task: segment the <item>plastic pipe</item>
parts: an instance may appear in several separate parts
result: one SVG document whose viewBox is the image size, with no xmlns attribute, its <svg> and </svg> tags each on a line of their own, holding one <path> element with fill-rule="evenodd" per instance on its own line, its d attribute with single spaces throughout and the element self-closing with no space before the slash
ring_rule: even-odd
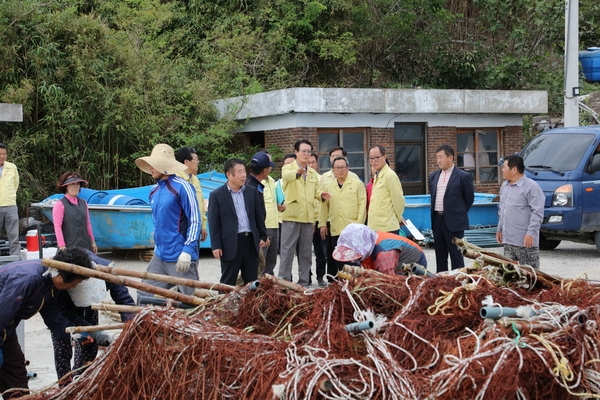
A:
<svg viewBox="0 0 600 400">
<path fill-rule="evenodd" d="M 480 310 L 480 316 L 483 318 L 497 319 L 503 317 L 511 317 L 517 315 L 517 308 L 505 307 L 482 307 Z"/>
<path fill-rule="evenodd" d="M 411 268 L 411 273 L 415 275 L 421 276 L 425 276 L 430 278 L 437 277 L 437 275 L 428 271 L 427 269 L 422 266 L 417 264 L 413 264 Z"/>
<path fill-rule="evenodd" d="M 250 291 L 254 291 L 258 290 L 259 286 L 260 286 L 260 282 L 257 280 L 252 282 L 249 285 L 249 289 Z"/>
<path fill-rule="evenodd" d="M 37 377 L 37 373 L 35 372 L 28 371 L 27 374 L 28 378 L 30 379 L 35 378 Z"/>
<path fill-rule="evenodd" d="M 363 321 L 361 322 L 357 322 L 345 325 L 345 329 L 349 332 L 358 332 L 369 329 L 373 328 L 374 324 L 372 321 Z"/>
</svg>

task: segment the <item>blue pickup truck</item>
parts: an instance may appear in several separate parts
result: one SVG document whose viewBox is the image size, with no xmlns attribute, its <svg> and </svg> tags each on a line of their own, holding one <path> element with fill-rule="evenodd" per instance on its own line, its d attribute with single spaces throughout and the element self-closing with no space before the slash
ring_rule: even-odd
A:
<svg viewBox="0 0 600 400">
<path fill-rule="evenodd" d="M 537 182 L 543 190 L 546 198 L 545 203 L 544 218 L 540 233 L 540 250 L 551 250 L 557 247 L 561 240 L 565 240 L 596 245 L 597 249 L 600 253 L 600 126 L 561 128 L 544 131 L 533 138 L 520 153 L 524 160 L 527 176 Z"/>
</svg>

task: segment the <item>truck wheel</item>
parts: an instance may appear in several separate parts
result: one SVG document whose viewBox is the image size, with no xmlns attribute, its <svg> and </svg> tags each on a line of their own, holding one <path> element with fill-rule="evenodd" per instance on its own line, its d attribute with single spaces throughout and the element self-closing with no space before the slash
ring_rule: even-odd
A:
<svg viewBox="0 0 600 400">
<path fill-rule="evenodd" d="M 560 243 L 562 241 L 558 240 L 550 240 L 546 239 L 544 235 L 540 234 L 539 239 L 539 246 L 540 250 L 552 250 L 556 248 Z M 600 238 L 596 232 L 596 243 L 598 247 L 598 245 Z"/>
</svg>

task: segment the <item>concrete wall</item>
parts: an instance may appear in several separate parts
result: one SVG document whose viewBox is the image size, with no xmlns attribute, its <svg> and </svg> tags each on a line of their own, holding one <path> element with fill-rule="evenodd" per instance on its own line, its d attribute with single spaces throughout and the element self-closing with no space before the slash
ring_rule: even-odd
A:
<svg viewBox="0 0 600 400">
<path fill-rule="evenodd" d="M 0 122 L 23 122 L 22 104 L 16 104 L 0 103 Z"/>
</svg>

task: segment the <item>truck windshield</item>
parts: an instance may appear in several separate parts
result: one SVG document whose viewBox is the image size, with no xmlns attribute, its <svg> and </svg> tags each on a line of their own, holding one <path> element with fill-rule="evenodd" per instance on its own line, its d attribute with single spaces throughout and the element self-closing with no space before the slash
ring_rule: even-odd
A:
<svg viewBox="0 0 600 400">
<path fill-rule="evenodd" d="M 531 140 L 521 152 L 526 167 L 545 169 L 564 172 L 574 170 L 578 165 L 586 153 L 595 137 L 594 135 L 574 133 L 576 134 L 542 134 L 535 137 Z"/>
</svg>

